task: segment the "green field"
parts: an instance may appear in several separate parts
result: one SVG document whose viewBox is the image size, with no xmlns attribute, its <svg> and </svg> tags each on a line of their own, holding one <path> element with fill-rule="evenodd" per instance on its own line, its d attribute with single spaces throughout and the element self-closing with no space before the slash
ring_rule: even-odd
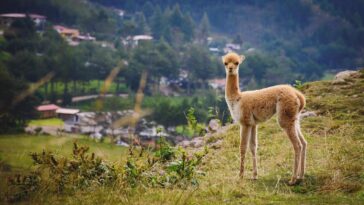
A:
<svg viewBox="0 0 364 205">
<path fill-rule="evenodd" d="M 293 164 L 293 151 L 292 146 L 282 130 L 278 126 L 275 118 L 259 126 L 258 170 L 259 179 L 255 181 L 250 180 L 252 165 L 251 154 L 247 155 L 245 179 L 241 180 L 238 176 L 239 168 L 239 148 L 238 125 L 230 126 L 227 132 L 213 136 L 223 140 L 222 148 L 218 149 L 211 149 L 199 168 L 206 175 L 199 177 L 199 186 L 160 188 L 153 188 L 141 185 L 134 188 L 125 188 L 117 183 L 112 186 L 91 186 L 86 189 L 59 194 L 45 191 L 31 196 L 25 203 L 30 204 L 362 204 L 364 200 L 364 114 L 363 101 L 364 77 L 339 85 L 332 85 L 329 81 L 311 83 L 303 85 L 303 91 L 307 97 L 307 109 L 317 111 L 318 116 L 302 119 L 302 130 L 308 142 L 307 163 L 307 171 L 304 182 L 295 186 L 287 186 L 290 177 Z M 12 166 L 13 172 L 3 172 L 2 175 L 8 175 L 18 170 L 29 170 L 31 164 L 27 154 L 32 151 L 39 151 L 43 149 L 52 150 L 58 154 L 66 155 L 70 153 L 72 142 L 76 139 L 82 144 L 89 145 L 96 154 L 120 167 L 120 162 L 126 154 L 125 149 L 108 144 L 100 144 L 81 137 L 72 138 L 67 137 L 31 136 L 19 135 L 17 136 L 1 136 L 0 141 L 0 151 L 2 160 Z"/>
<path fill-rule="evenodd" d="M 90 151 L 103 158 L 110 161 L 116 162 L 122 159 L 125 154 L 127 149 L 108 143 L 99 143 L 85 136 L 62 136 L 58 137 L 52 136 L 45 136 L 41 135 L 37 136 L 25 135 L 6 135 L 0 136 L 0 159 L 11 165 L 12 169 L 17 170 L 29 170 L 32 164 L 31 157 L 28 155 L 32 152 L 51 151 L 58 155 L 67 156 L 71 156 L 72 152 L 72 147 L 74 142 L 78 142 L 79 144 L 86 145 L 90 147 Z"/>
<path fill-rule="evenodd" d="M 30 121 L 28 125 L 31 126 L 39 126 L 37 127 L 44 126 L 63 126 L 64 124 L 63 120 L 62 120 L 58 118 L 50 118 L 48 119 L 35 119 Z"/>
</svg>

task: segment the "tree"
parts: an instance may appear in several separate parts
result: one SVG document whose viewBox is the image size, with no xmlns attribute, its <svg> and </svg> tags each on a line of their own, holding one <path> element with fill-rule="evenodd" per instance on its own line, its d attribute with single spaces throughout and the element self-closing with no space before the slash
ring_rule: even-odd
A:
<svg viewBox="0 0 364 205">
<path fill-rule="evenodd" d="M 167 22 L 167 20 L 163 14 L 161 8 L 158 6 L 157 6 L 152 16 L 151 17 L 151 28 L 152 34 L 154 38 L 159 39 L 165 34 L 167 27 L 166 28 Z"/>
<path fill-rule="evenodd" d="M 145 16 L 148 20 L 153 14 L 154 8 L 153 4 L 149 1 L 147 1 L 143 6 L 142 11 L 145 15 Z"/>
<path fill-rule="evenodd" d="M 188 13 L 184 16 L 183 23 L 181 26 L 181 29 L 184 34 L 185 41 L 191 41 L 194 37 L 195 33 L 194 28 L 195 30 L 195 25 L 194 21 L 189 13 Z"/>
<path fill-rule="evenodd" d="M 137 12 L 135 15 L 134 20 L 137 26 L 136 31 L 136 33 L 140 35 L 141 34 L 150 34 L 150 29 L 143 13 L 141 12 Z"/>
<path fill-rule="evenodd" d="M 234 38 L 232 42 L 232 43 L 240 45 L 244 44 L 243 43 L 243 42 L 242 38 L 240 34 L 237 34 Z"/>
<path fill-rule="evenodd" d="M 14 38 L 31 39 L 36 37 L 36 31 L 34 22 L 33 22 L 29 16 L 28 16 L 25 18 L 18 19 L 13 22 L 8 30 L 6 30 L 5 35 L 8 38 L 6 39 Z"/>
<path fill-rule="evenodd" d="M 187 53 L 184 66 L 189 72 L 189 83 L 194 83 L 199 82 L 201 86 L 205 86 L 207 79 L 208 79 L 213 76 L 214 73 L 216 73 L 216 69 L 215 71 L 216 66 L 213 65 L 212 61 L 208 52 L 205 48 L 198 46 L 195 45 L 190 47 Z"/>
<path fill-rule="evenodd" d="M 159 53 L 161 58 L 156 63 L 159 68 L 158 74 L 159 72 L 161 76 L 165 76 L 170 78 L 174 78 L 178 76 L 178 71 L 180 63 L 179 60 L 178 55 L 174 49 L 162 38 L 157 44 L 156 47 Z"/>
<path fill-rule="evenodd" d="M 15 79 L 7 70 L 5 66 L 0 63 L 0 87 L 5 89 L 0 89 L 0 133 L 19 132 L 25 131 L 23 129 L 26 125 L 28 120 L 36 116 L 36 112 L 34 108 L 38 101 L 34 96 L 29 96 L 19 102 L 15 100 L 19 95 L 27 90 L 28 86 L 24 81 Z"/>
<path fill-rule="evenodd" d="M 210 28 L 210 24 L 208 16 L 206 12 L 203 15 L 202 19 L 199 26 L 199 41 L 203 44 L 207 45 L 207 39 L 209 36 Z"/>
<path fill-rule="evenodd" d="M 134 20 L 124 20 L 122 24 L 120 29 L 118 30 L 118 34 L 120 34 L 120 35 L 125 37 L 130 35 L 134 35 L 138 34 L 138 26 Z"/>
<path fill-rule="evenodd" d="M 18 77 L 31 82 L 35 82 L 45 75 L 45 73 L 42 69 L 41 60 L 40 61 L 41 58 L 28 51 L 18 51 L 14 56 L 9 62 L 8 65 L 12 74 L 13 75 Z"/>
</svg>

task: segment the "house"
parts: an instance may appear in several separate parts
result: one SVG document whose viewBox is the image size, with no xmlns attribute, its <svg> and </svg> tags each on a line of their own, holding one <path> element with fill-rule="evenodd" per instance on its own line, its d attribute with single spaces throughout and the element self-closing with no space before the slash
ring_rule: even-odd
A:
<svg viewBox="0 0 364 205">
<path fill-rule="evenodd" d="M 115 8 L 113 8 L 113 9 L 121 19 L 124 17 L 125 13 L 125 11 L 121 9 Z"/>
<path fill-rule="evenodd" d="M 152 40 L 154 38 L 152 36 L 148 35 L 135 35 L 137 36 L 133 36 L 133 41 L 137 41 L 136 42 L 143 40 L 148 41 L 148 40 Z"/>
<path fill-rule="evenodd" d="M 41 105 L 36 108 L 39 113 L 40 113 L 40 117 L 43 118 L 49 118 L 56 117 L 57 113 L 56 115 L 56 109 L 57 111 L 60 107 L 54 104 L 48 104 L 46 105 Z"/>
<path fill-rule="evenodd" d="M 74 46 L 80 45 L 79 44 L 80 42 L 85 41 L 94 41 L 97 39 L 89 34 L 83 35 L 82 36 L 78 29 L 69 28 L 64 26 L 58 25 L 56 25 L 52 27 L 67 41 L 69 45 Z"/>
<path fill-rule="evenodd" d="M 234 51 L 239 51 L 241 48 L 242 47 L 238 44 L 228 43 L 225 45 L 224 52 L 226 53 Z"/>
<path fill-rule="evenodd" d="M 83 35 L 79 35 L 75 38 L 72 40 L 77 41 L 95 41 L 96 39 L 96 38 L 92 36 L 88 33 L 89 34 Z"/>
<path fill-rule="evenodd" d="M 208 82 L 209 86 L 210 86 L 214 89 L 224 90 L 226 84 L 226 80 L 225 78 L 221 78 L 219 79 L 214 79 L 208 80 Z"/>
<path fill-rule="evenodd" d="M 75 118 L 76 121 L 78 117 L 76 114 L 81 110 L 75 109 L 60 108 L 56 110 L 56 112 L 57 116 L 65 121 L 69 120 L 70 119 Z"/>
<path fill-rule="evenodd" d="M 136 35 L 134 36 L 129 36 L 124 39 L 122 38 L 121 40 L 124 45 L 128 45 L 132 47 L 138 46 L 139 43 L 143 41 L 149 41 L 153 40 L 153 37 L 149 35 Z"/>
<path fill-rule="evenodd" d="M 9 27 L 15 20 L 24 18 L 29 17 L 35 24 L 37 30 L 43 30 L 44 26 L 46 22 L 46 16 L 44 16 L 36 14 L 15 13 L 3 13 L 5 14 L 0 14 L 0 25 Z"/>
<path fill-rule="evenodd" d="M 216 52 L 216 53 L 220 51 L 219 48 L 214 47 L 210 47 L 209 50 L 211 52 Z"/>
<path fill-rule="evenodd" d="M 63 37 L 67 39 L 70 39 L 78 37 L 80 34 L 79 30 L 65 27 L 60 25 L 56 25 L 52 27 Z"/>
<path fill-rule="evenodd" d="M 95 117 L 96 119 L 96 114 L 93 112 L 80 112 L 75 114 L 74 115 L 74 116 L 69 118 L 64 121 L 64 129 L 66 132 L 79 133 L 85 134 L 94 133 L 98 133 L 104 128 L 96 122 Z"/>
<path fill-rule="evenodd" d="M 222 55 L 223 53 L 219 48 L 215 47 L 209 47 L 209 50 L 212 54 L 217 55 Z"/>
</svg>

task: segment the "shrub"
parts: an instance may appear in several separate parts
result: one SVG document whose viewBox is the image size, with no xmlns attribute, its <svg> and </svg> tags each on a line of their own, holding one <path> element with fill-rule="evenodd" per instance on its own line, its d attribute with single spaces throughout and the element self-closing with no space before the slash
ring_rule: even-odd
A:
<svg viewBox="0 0 364 205">
<path fill-rule="evenodd" d="M 144 151 L 142 148 L 137 154 L 134 149 L 130 149 L 130 153 L 127 161 L 124 167 L 124 184 L 134 187 L 142 183 L 144 186 L 157 187 L 170 187 L 172 186 L 185 187 L 189 185 L 198 185 L 197 176 L 204 174 L 198 171 L 197 167 L 201 162 L 203 158 L 208 152 L 207 148 L 200 152 L 197 152 L 190 156 L 188 156 L 185 150 L 181 148 L 175 149 L 177 148 L 172 147 L 163 139 L 160 143 L 159 141 L 160 147 L 152 156 L 147 152 L 146 156 L 143 156 Z"/>
<path fill-rule="evenodd" d="M 192 135 L 196 135 L 201 136 L 205 134 L 206 133 L 205 126 L 204 124 L 198 123 L 195 114 L 195 110 L 192 106 L 187 112 L 186 118 L 187 120 L 188 126 L 188 130 L 189 128 L 190 132 L 195 133 Z"/>
<path fill-rule="evenodd" d="M 151 187 L 168 187 L 176 185 L 180 187 L 184 187 L 191 184 L 198 185 L 197 177 L 202 173 L 197 171 L 197 167 L 201 162 L 202 158 L 207 154 L 207 149 L 201 152 L 188 156 L 185 150 L 179 148 L 171 147 L 166 140 L 161 139 L 155 152 L 146 151 L 144 148 L 138 149 L 134 147 L 129 147 L 129 154 L 125 164 L 119 165 L 114 165 L 107 163 L 93 153 L 88 154 L 90 148 L 83 146 L 78 146 L 77 142 L 74 145 L 71 158 L 56 156 L 52 152 L 31 153 L 30 155 L 34 163 L 35 167 L 34 171 L 25 175 L 19 175 L 9 178 L 7 186 L 7 199 L 11 202 L 19 201 L 37 193 L 49 192 L 59 194 L 72 192 L 78 189 L 84 189 L 95 186 L 108 186 L 119 185 L 120 188 L 127 187 L 134 187 L 141 185 Z"/>
<path fill-rule="evenodd" d="M 302 81 L 298 80 L 295 80 L 295 82 L 293 86 L 299 90 L 302 90 L 303 88 L 303 86 Z"/>
<path fill-rule="evenodd" d="M 33 192 L 45 189 L 51 192 L 62 193 L 67 190 L 71 190 L 79 188 L 85 188 L 92 185 L 104 185 L 116 181 L 116 173 L 114 167 L 105 163 L 101 158 L 95 157 L 95 153 L 87 154 L 89 147 L 80 147 L 74 142 L 73 155 L 71 159 L 64 157 L 57 157 L 50 152 L 32 153 L 30 155 L 37 169 L 29 175 L 21 176 L 19 175 L 14 178 L 9 178 L 8 197 L 9 201 L 17 201 L 26 197 Z"/>
</svg>

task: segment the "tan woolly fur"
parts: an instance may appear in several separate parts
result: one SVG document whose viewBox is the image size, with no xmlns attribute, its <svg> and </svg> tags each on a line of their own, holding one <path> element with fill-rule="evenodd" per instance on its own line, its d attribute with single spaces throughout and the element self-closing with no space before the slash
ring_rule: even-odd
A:
<svg viewBox="0 0 364 205">
<path fill-rule="evenodd" d="M 245 56 L 234 53 L 229 53 L 222 57 L 226 72 L 226 79 L 225 98 L 230 111 L 231 115 L 235 122 L 240 124 L 240 177 L 243 178 L 244 172 L 244 165 L 245 155 L 249 144 L 250 150 L 253 157 L 253 179 L 257 179 L 258 172 L 257 167 L 257 150 L 258 146 L 257 133 L 257 125 L 269 119 L 277 113 L 279 126 L 285 131 L 293 146 L 294 152 L 294 159 L 293 174 L 289 184 L 294 185 L 303 179 L 305 171 L 306 155 L 306 151 L 307 143 L 303 136 L 300 128 L 299 115 L 305 105 L 305 98 L 303 94 L 289 85 L 278 85 L 258 90 L 241 92 L 239 86 L 239 65 L 245 60 Z"/>
</svg>

